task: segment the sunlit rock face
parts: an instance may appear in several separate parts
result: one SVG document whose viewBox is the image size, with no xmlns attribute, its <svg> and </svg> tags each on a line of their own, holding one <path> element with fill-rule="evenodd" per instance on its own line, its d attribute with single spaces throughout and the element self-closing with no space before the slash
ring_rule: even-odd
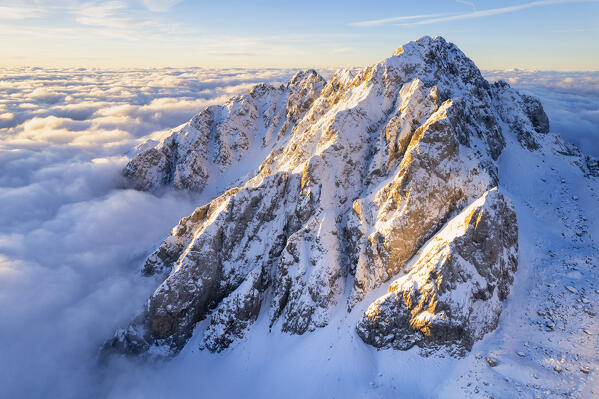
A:
<svg viewBox="0 0 599 399">
<path fill-rule="evenodd" d="M 160 143 L 149 143 L 134 156 L 124 172 L 135 186 L 151 191 L 166 185 L 192 191 L 206 190 L 213 182 L 234 176 L 237 169 L 244 170 L 222 194 L 185 217 L 144 264 L 143 273 L 164 278 L 139 317 L 107 343 L 104 350 L 130 353 L 155 352 L 175 354 L 187 343 L 199 321 L 207 319 L 201 332 L 206 349 L 219 352 L 243 336 L 261 314 L 269 320 L 271 329 L 299 335 L 327 325 L 333 313 L 365 309 L 364 296 L 405 271 L 407 263 L 427 241 L 470 204 L 480 198 L 502 198 L 498 193 L 484 194 L 500 183 L 495 162 L 505 148 L 506 139 L 534 138 L 546 131 L 546 118 L 538 101 L 523 96 L 506 85 L 489 85 L 472 62 L 457 47 L 441 38 L 425 37 L 402 47 L 390 58 L 361 70 L 338 70 L 327 83 L 314 71 L 299 73 L 286 86 L 258 85 L 245 96 L 233 98 L 225 106 L 208 108 Z M 476 294 L 481 303 L 489 303 L 489 320 L 497 320 L 511 277 L 494 275 L 495 271 L 515 269 L 515 247 L 505 244 L 512 256 L 507 265 L 480 264 L 481 270 L 472 274 L 472 286 L 497 286 L 487 294 Z M 485 329 L 470 332 L 475 319 L 463 321 L 464 343 L 478 339 L 496 324 L 485 321 Z M 409 347 L 395 343 L 408 328 L 396 323 L 398 330 L 394 343 L 364 339 L 375 346 Z M 491 238 L 484 233 L 496 231 L 492 226 L 464 235 L 483 242 Z M 511 225 L 510 241 L 518 234 L 512 210 L 505 204 Z M 413 342 L 413 332 L 409 332 L 405 342 Z M 526 139 L 520 141 L 526 148 L 533 149 Z M 484 221 L 505 223 L 502 218 Z"/>
<path fill-rule="evenodd" d="M 390 176 L 382 186 L 367 197 L 356 200 L 349 215 L 347 229 L 352 250 L 350 254 L 355 271 L 352 304 L 362 299 L 364 295 L 399 272 L 422 243 L 454 212 L 495 184 L 494 169 L 489 170 L 469 148 L 459 144 L 457 128 L 463 115 L 464 103 L 448 100 L 431 115 L 413 134 L 394 176 Z"/>
<path fill-rule="evenodd" d="M 510 202 L 496 189 L 488 191 L 453 218 L 426 243 L 404 267 L 405 274 L 393 281 L 388 288 L 388 293 L 374 301 L 368 308 L 357 327 L 358 335 L 367 343 L 379 348 L 388 347 L 404 350 L 416 345 L 429 349 L 446 346 L 456 353 L 471 348 L 474 342 L 496 327 L 501 309 L 501 301 L 507 297 L 517 266 L 518 234 L 516 215 Z"/>
<path fill-rule="evenodd" d="M 257 158 L 248 166 L 252 169 L 257 167 L 261 160 L 260 155 L 274 146 L 281 146 L 284 139 L 288 137 L 291 128 L 303 115 L 317 97 L 325 84 L 324 79 L 314 71 L 299 72 L 285 85 L 275 86 L 264 84 L 257 85 L 244 95 L 232 98 L 224 105 L 207 107 L 186 124 L 176 129 L 172 133 L 157 143 L 146 143 L 137 149 L 137 153 L 126 166 L 124 173 L 134 187 L 142 190 L 155 191 L 166 185 L 171 185 L 176 189 L 194 192 L 202 192 L 208 183 L 227 177 L 229 171 L 234 174 L 243 158 Z"/>
</svg>

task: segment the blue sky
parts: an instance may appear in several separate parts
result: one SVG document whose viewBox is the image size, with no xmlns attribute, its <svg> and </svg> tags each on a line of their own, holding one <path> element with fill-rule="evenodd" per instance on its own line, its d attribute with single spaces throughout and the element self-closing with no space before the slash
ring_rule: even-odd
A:
<svg viewBox="0 0 599 399">
<path fill-rule="evenodd" d="M 303 1 L 271 0 L 243 1 L 140 0 L 96 2 L 72 0 L 0 1 L 0 52 L 3 56 L 0 65 L 19 65 L 107 67 L 192 66 L 217 67 L 295 67 L 356 66 L 374 63 L 386 57 L 399 45 L 424 35 L 441 35 L 458 45 L 483 69 L 517 68 L 547 70 L 599 70 L 599 0 L 578 1 L 556 0 L 526 1 L 401 1 L 307 0 Z"/>
</svg>

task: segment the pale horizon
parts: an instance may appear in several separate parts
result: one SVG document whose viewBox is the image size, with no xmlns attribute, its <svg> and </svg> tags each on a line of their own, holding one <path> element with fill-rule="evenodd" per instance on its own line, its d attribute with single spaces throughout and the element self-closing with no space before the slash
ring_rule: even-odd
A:
<svg viewBox="0 0 599 399">
<path fill-rule="evenodd" d="M 157 2 L 147 0 L 139 1 L 80 2 L 72 1 L 0 2 L 0 33 L 4 38 L 0 45 L 3 56 L 0 66 L 115 68 L 203 67 L 208 68 L 321 68 L 356 67 L 374 64 L 387 57 L 400 45 L 423 36 L 441 36 L 457 45 L 482 69 L 510 69 L 572 71 L 599 71 L 599 29 L 596 25 L 599 15 L 599 2 L 595 0 L 550 0 L 526 2 L 507 2 L 499 6 L 491 1 L 467 2 L 430 1 L 423 4 L 399 4 L 389 1 L 378 2 L 378 6 L 364 9 L 359 2 L 306 2 L 298 9 L 293 3 L 243 2 L 211 3 L 184 1 Z"/>
</svg>

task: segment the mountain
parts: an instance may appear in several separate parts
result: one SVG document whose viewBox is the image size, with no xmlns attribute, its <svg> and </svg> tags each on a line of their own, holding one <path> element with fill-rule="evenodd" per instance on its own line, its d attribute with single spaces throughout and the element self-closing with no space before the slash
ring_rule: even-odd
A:
<svg viewBox="0 0 599 399">
<path fill-rule="evenodd" d="M 254 327 L 298 335 L 316 332 L 344 313 L 357 321 L 351 326 L 364 345 L 405 350 L 418 346 L 424 355 L 440 350 L 461 357 L 498 325 L 504 301 L 509 297 L 519 263 L 520 217 L 512 199 L 521 201 L 504 160 L 520 154 L 530 163 L 547 156 L 561 157 L 594 185 L 599 163 L 549 132 L 549 121 L 538 99 L 520 93 L 502 81 L 491 84 L 484 79 L 475 64 L 454 45 L 439 37 L 424 37 L 401 47 L 381 63 L 358 70 L 339 70 L 327 81 L 313 70 L 298 73 L 285 85 L 262 84 L 220 106 L 209 106 L 159 142 L 150 142 L 138 148 L 123 172 L 135 188 L 158 192 L 169 187 L 212 197 L 180 222 L 143 264 L 143 275 L 157 277 L 159 285 L 138 317 L 104 344 L 103 353 L 176 355 L 195 333 L 208 351 L 219 352 L 241 341 Z"/>
</svg>

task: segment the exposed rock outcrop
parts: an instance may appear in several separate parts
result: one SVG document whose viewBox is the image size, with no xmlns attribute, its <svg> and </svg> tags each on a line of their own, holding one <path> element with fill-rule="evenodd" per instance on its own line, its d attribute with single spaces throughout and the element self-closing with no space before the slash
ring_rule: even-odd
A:
<svg viewBox="0 0 599 399">
<path fill-rule="evenodd" d="M 416 345 L 429 349 L 448 345 L 456 353 L 470 349 L 475 341 L 496 327 L 501 310 L 501 301 L 507 297 L 517 266 L 518 232 L 516 217 L 513 207 L 496 188 L 487 192 L 452 219 L 421 248 L 405 267 L 406 274 L 391 283 L 387 294 L 379 298 L 370 305 L 357 326 L 358 335 L 367 343 L 379 348 L 390 347 L 404 350 Z"/>
<path fill-rule="evenodd" d="M 457 47 L 441 38 L 426 37 L 397 49 L 395 55 L 375 65 L 356 71 L 338 70 L 327 83 L 313 70 L 298 74 L 287 84 L 277 88 L 261 84 L 243 96 L 234 98 L 222 107 L 208 107 L 178 132 L 134 156 L 124 172 L 137 187 L 153 191 L 164 185 L 199 192 L 216 180 L 234 180 L 234 171 L 242 169 L 246 178 L 236 180 L 235 186 L 184 218 L 145 263 L 144 274 L 165 276 L 140 317 L 106 344 L 105 349 L 134 354 L 160 348 L 174 354 L 184 346 L 199 321 L 208 318 L 204 335 L 205 347 L 218 352 L 243 335 L 262 312 L 270 321 L 270 327 L 298 335 L 326 325 L 337 309 L 352 309 L 371 291 L 403 271 L 407 262 L 445 223 L 498 183 L 496 161 L 504 149 L 507 135 L 515 135 L 526 147 L 547 129 L 546 118 L 538 101 L 525 97 L 504 84 L 490 86 L 473 63 Z M 497 318 L 501 307 L 494 306 L 492 318 Z M 259 165 L 243 159 L 262 159 Z M 480 301 L 493 301 L 493 296 Z"/>
</svg>

